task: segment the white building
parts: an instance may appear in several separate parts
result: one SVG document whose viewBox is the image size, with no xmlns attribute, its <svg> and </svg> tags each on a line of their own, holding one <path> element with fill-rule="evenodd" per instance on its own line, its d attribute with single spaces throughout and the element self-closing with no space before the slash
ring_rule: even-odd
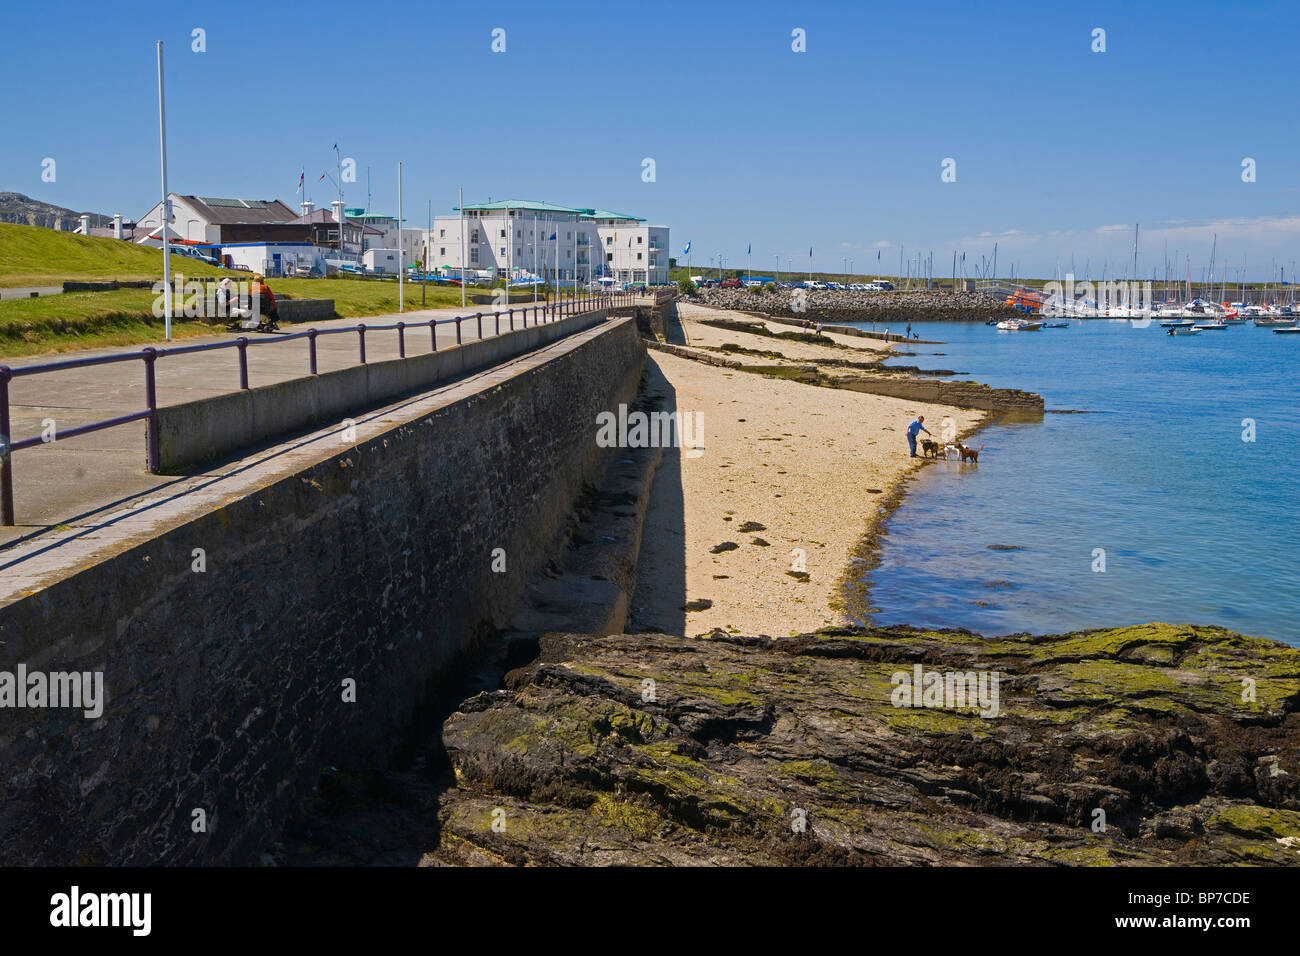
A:
<svg viewBox="0 0 1300 956">
<path fill-rule="evenodd" d="M 169 238 L 201 243 L 217 244 L 230 241 L 245 241 L 250 238 L 248 226 L 262 227 L 288 224 L 296 218 L 294 211 L 278 200 L 252 200 L 194 196 L 170 193 L 171 215 Z M 150 238 L 161 239 L 161 200 L 136 222 L 135 241 L 141 243 Z M 280 237 L 258 236 L 267 239 Z"/>
<path fill-rule="evenodd" d="M 487 270 L 513 278 L 540 276 L 558 283 L 587 282 L 606 275 L 621 283 L 667 284 L 668 280 L 669 227 L 646 224 L 644 219 L 597 208 L 566 207 L 544 202 L 511 200 L 465 206 L 461 215 L 435 217 L 432 230 L 424 233 L 431 268 L 458 275 L 462 271 Z M 465 232 L 462 258 L 461 225 Z"/>
</svg>

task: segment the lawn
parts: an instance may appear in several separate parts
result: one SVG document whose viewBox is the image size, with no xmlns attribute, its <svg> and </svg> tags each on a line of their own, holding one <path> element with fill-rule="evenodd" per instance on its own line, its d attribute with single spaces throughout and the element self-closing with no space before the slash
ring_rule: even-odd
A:
<svg viewBox="0 0 1300 956">
<path fill-rule="evenodd" d="M 56 285 L 65 280 L 87 280 L 92 281 L 160 279 L 163 270 L 162 251 L 110 238 L 86 237 L 76 234 L 37 227 L 0 223 L 0 287 Z M 193 276 L 237 275 L 188 257 L 181 261 L 173 257 L 172 267 Z"/>
<path fill-rule="evenodd" d="M 78 292 L 44 297 L 0 300 L 0 356 L 12 357 L 78 349 L 156 342 L 162 338 L 163 319 L 153 317 L 154 293 L 147 289 L 121 289 L 102 292 Z M 0 223 L 0 286 L 57 285 L 64 280 L 161 280 L 162 251 L 109 238 L 85 237 L 68 232 Z M 270 279 L 267 283 L 278 298 L 333 299 L 336 316 L 350 319 L 398 312 L 398 284 L 396 279 L 335 278 L 331 279 Z M 404 283 L 404 313 L 425 308 L 459 308 L 462 292 L 458 286 L 428 284 L 423 306 L 421 283 Z M 250 280 L 250 272 L 220 270 L 190 257 L 172 257 L 173 277 L 209 279 L 227 274 L 238 283 Z M 197 321 L 177 318 L 173 323 L 174 337 L 181 338 L 220 330 Z M 466 313 L 491 309 L 467 300 Z M 466 294 L 482 294 L 490 289 L 470 288 Z M 176 315 L 182 314 L 178 298 Z"/>
</svg>

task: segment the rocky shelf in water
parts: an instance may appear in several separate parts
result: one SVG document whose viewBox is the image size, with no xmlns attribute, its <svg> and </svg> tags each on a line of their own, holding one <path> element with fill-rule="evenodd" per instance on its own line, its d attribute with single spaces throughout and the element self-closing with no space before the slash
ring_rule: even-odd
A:
<svg viewBox="0 0 1300 956">
<path fill-rule="evenodd" d="M 1053 636 L 986 639 L 965 631 L 924 631 L 907 628 L 834 629 L 790 637 L 545 634 L 536 660 L 507 674 L 502 688 L 474 695 L 444 722 L 441 742 L 455 777 L 438 796 L 437 845 L 424 855 L 424 864 L 699 864 L 1300 865 L 1300 650 L 1215 628 L 1150 624 Z M 920 671 L 998 676 L 997 716 L 951 706 L 895 707 L 903 677 L 912 678 Z"/>
</svg>

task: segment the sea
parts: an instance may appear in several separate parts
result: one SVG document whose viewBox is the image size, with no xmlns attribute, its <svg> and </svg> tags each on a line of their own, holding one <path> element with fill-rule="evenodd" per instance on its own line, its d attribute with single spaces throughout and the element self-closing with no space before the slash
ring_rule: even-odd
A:
<svg viewBox="0 0 1300 956">
<path fill-rule="evenodd" d="M 1300 646 L 1300 339 L 1250 325 L 1172 338 L 1156 322 L 1078 319 L 1065 328 L 1005 333 L 983 323 L 913 322 L 913 333 L 944 344 L 905 346 L 891 363 L 957 370 L 956 379 L 1039 392 L 1048 410 L 1041 420 L 995 420 L 970 442 L 982 450 L 978 465 L 944 462 L 922 468 L 886 524 L 879 565 L 865 574 L 873 623 L 966 628 L 989 637 L 1021 632 L 1048 633 L 1158 621 L 1215 625 Z"/>
</svg>

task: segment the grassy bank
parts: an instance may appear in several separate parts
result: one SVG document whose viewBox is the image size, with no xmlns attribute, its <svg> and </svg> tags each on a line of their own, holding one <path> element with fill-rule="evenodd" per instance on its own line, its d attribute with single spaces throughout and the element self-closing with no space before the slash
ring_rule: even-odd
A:
<svg viewBox="0 0 1300 956">
<path fill-rule="evenodd" d="M 163 273 L 162 251 L 110 238 L 89 237 L 37 227 L 0 223 L 0 287 L 57 285 L 66 280 L 102 281 L 115 280 L 129 281 L 159 279 Z M 187 257 L 182 268 L 187 275 L 202 276 L 239 275 Z"/>
</svg>

